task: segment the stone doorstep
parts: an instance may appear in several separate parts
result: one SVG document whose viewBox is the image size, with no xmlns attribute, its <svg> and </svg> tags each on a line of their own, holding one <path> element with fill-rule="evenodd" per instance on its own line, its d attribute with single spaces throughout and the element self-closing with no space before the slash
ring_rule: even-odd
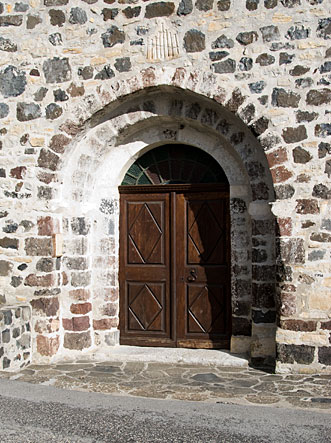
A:
<svg viewBox="0 0 331 443">
<path fill-rule="evenodd" d="M 99 361 L 120 362 L 140 362 L 147 363 L 154 362 L 176 364 L 197 364 L 203 366 L 216 365 L 222 367 L 228 367 L 247 368 L 249 364 L 248 356 L 239 354 L 235 354 L 222 350 L 198 349 L 174 348 L 152 347 L 126 346 L 124 345 L 116 345 L 107 353 L 84 353 L 84 356 L 81 355 L 75 360 L 80 361 L 88 361 L 95 362 Z M 56 358 L 56 364 L 62 361 L 70 361 L 66 358 Z"/>
</svg>

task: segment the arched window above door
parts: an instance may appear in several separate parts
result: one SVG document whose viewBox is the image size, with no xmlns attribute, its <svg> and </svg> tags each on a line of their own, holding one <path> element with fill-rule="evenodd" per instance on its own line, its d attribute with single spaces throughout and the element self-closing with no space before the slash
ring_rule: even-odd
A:
<svg viewBox="0 0 331 443">
<path fill-rule="evenodd" d="M 171 144 L 158 147 L 146 153 L 134 162 L 127 172 L 121 184 L 122 185 L 144 185 L 177 184 L 216 183 L 221 183 L 228 184 L 228 181 L 223 170 L 216 160 L 200 149 L 195 147 L 184 145 Z"/>
</svg>

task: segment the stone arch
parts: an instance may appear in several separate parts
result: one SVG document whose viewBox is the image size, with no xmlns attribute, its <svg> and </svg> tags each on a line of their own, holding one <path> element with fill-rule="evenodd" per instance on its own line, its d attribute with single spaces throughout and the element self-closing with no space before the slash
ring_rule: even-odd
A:
<svg viewBox="0 0 331 443">
<path fill-rule="evenodd" d="M 265 155 L 260 144 L 244 122 L 234 115 L 232 106 L 222 106 L 213 99 L 181 88 L 162 85 L 139 90 L 107 104 L 79 126 L 62 125 L 62 130 L 76 134 L 62 156 L 58 177 L 58 200 L 54 202 L 54 211 L 63 213 L 62 228 L 65 236 L 66 256 L 63 260 L 64 272 L 71 272 L 73 268 L 71 262 L 79 262 L 79 256 L 85 256 L 84 269 L 76 269 L 72 287 L 62 288 L 62 326 L 70 315 L 70 294 L 90 290 L 86 296 L 92 303 L 91 335 L 77 336 L 78 344 L 71 338 L 76 332 L 64 331 L 61 354 L 94 347 L 99 352 L 103 352 L 103 345 L 115 344 L 118 312 L 117 260 L 118 250 L 118 187 L 126 171 L 136 158 L 154 147 L 164 143 L 176 142 L 198 147 L 211 154 L 224 170 L 230 183 L 232 231 L 232 267 L 233 329 L 232 352 L 250 351 L 253 358 L 263 359 L 274 355 L 275 294 L 274 273 L 274 224 L 269 205 L 273 198 L 272 180 Z M 79 243 L 75 237 L 77 232 L 82 235 Z M 230 101 L 241 93 L 233 92 Z"/>
</svg>

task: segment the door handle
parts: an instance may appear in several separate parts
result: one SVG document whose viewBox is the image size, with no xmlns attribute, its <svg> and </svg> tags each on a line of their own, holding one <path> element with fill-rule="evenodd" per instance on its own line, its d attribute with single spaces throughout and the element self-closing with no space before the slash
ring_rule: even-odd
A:
<svg viewBox="0 0 331 443">
<path fill-rule="evenodd" d="M 187 277 L 187 281 L 192 282 L 193 282 L 197 279 L 196 270 L 194 269 L 190 269 L 189 273 L 191 274 Z"/>
</svg>

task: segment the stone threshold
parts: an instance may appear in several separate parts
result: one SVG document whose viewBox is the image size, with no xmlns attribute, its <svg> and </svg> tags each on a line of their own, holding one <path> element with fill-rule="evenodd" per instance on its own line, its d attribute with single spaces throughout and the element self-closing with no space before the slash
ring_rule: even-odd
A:
<svg viewBox="0 0 331 443">
<path fill-rule="evenodd" d="M 227 351 L 223 350 L 197 349 L 177 348 L 151 347 L 130 346 L 120 345 L 115 345 L 107 355 L 103 355 L 104 359 L 115 362 L 156 362 L 172 364 L 197 364 L 203 366 L 215 365 L 220 366 L 247 368 L 249 364 L 249 361 L 246 355 L 233 354 Z M 95 353 L 90 356 L 92 361 L 100 359 Z"/>
</svg>

